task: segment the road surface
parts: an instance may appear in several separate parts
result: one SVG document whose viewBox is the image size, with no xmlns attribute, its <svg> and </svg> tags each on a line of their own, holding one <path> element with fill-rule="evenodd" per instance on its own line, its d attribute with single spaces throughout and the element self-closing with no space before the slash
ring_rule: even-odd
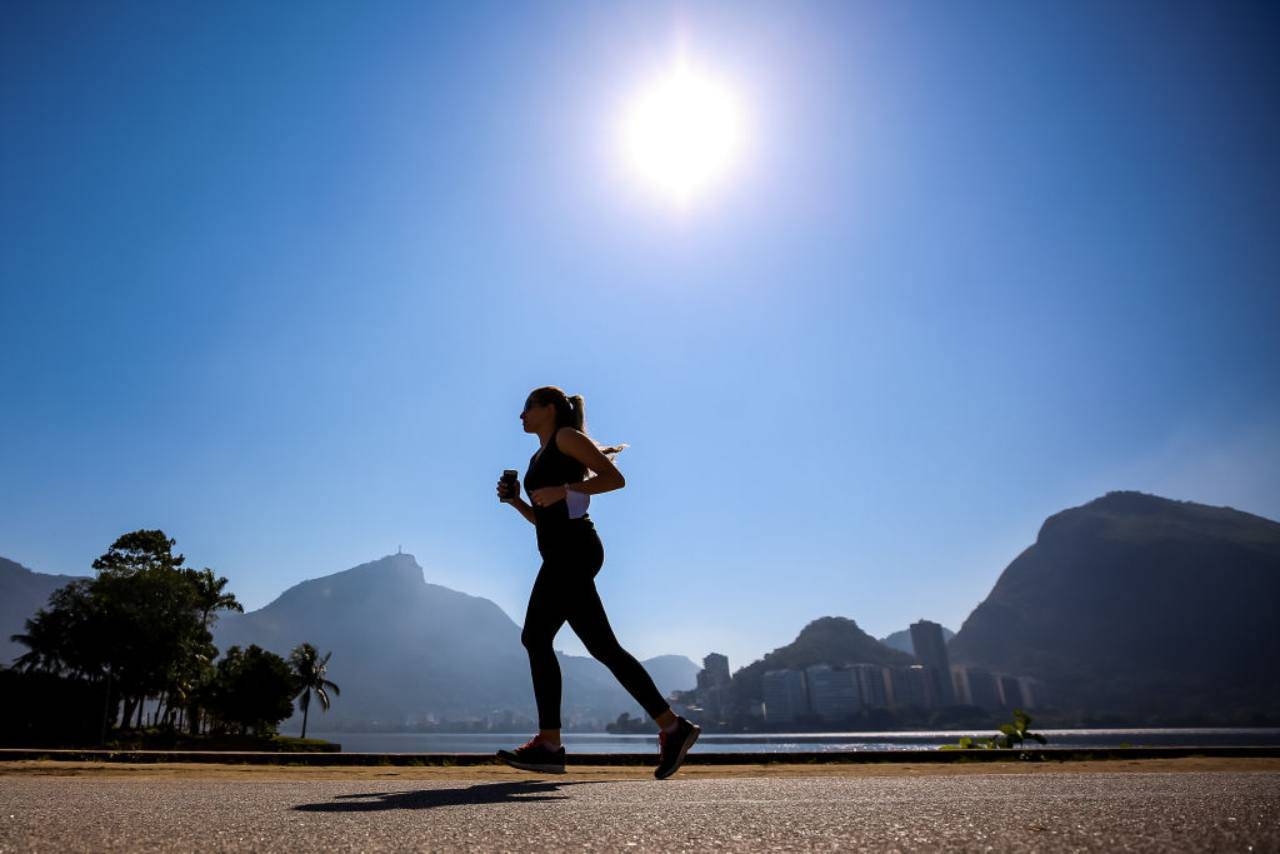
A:
<svg viewBox="0 0 1280 854">
<path fill-rule="evenodd" d="M 165 774 L 155 771 L 134 774 L 0 773 L 0 852 L 133 851 L 385 851 L 408 850 L 772 851 L 849 849 L 928 850 L 1280 851 L 1280 772 L 1273 770 L 1217 771 L 1047 771 L 1035 774 L 966 770 L 962 773 L 825 773 L 757 774 L 750 771 L 681 776 L 660 783 L 637 773 L 602 773 L 556 777 L 493 769 L 424 769 L 407 777 L 400 771 L 368 769 L 381 778 L 332 778 L 227 770 L 225 774 Z"/>
</svg>

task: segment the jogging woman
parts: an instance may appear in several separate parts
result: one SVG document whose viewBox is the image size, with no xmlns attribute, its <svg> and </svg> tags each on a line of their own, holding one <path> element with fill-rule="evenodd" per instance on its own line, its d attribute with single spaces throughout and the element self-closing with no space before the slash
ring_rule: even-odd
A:
<svg viewBox="0 0 1280 854">
<path fill-rule="evenodd" d="M 521 639 L 528 653 L 539 720 L 539 733 L 521 747 L 497 752 L 506 763 L 520 769 L 557 773 L 565 771 L 565 752 L 560 739 L 561 674 L 552 643 L 557 633 L 567 621 L 592 656 L 605 665 L 659 726 L 660 757 L 655 776 L 662 780 L 677 771 L 701 729 L 673 712 L 642 665 L 618 643 L 610 626 L 593 580 L 604 562 L 603 546 L 586 511 L 590 496 L 622 488 L 626 481 L 611 460 L 624 446 L 601 448 L 585 434 L 584 403 L 581 395 L 568 396 L 558 387 L 546 386 L 530 392 L 520 416 L 525 433 L 537 433 L 541 446 L 531 459 L 522 484 L 532 503 L 522 500 L 518 487 L 509 494 L 499 480 L 498 498 L 512 505 L 536 528 L 537 546 L 543 560 L 530 596 Z"/>
</svg>

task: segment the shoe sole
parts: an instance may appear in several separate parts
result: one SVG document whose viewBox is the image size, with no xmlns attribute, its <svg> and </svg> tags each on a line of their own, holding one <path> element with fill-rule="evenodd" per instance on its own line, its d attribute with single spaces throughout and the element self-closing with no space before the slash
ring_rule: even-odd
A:
<svg viewBox="0 0 1280 854">
<path fill-rule="evenodd" d="M 689 750 L 697 740 L 701 732 L 700 727 L 694 726 L 689 737 L 685 741 L 672 768 L 667 773 L 659 775 L 655 770 L 655 777 L 658 779 L 666 779 L 673 775 L 682 765 Z"/>
<path fill-rule="evenodd" d="M 514 768 L 522 770 L 544 773 L 561 774 L 565 773 L 565 768 L 561 765 L 555 765 L 526 763 L 504 757 L 499 757 L 504 763 Z"/>
</svg>

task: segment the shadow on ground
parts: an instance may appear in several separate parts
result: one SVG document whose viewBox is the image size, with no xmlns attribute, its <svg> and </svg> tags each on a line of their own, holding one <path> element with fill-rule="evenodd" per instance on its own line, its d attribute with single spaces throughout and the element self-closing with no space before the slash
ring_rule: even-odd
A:
<svg viewBox="0 0 1280 854">
<path fill-rule="evenodd" d="M 424 789 L 404 792 L 362 793 L 336 796 L 333 801 L 298 805 L 293 808 L 300 811 L 327 812 L 354 812 L 399 809 L 425 809 L 442 806 L 517 803 L 552 800 L 565 800 L 569 796 L 559 793 L 562 788 L 577 785 L 588 785 L 604 781 L 540 781 L 534 780 L 479 784 L 461 788 Z"/>
</svg>

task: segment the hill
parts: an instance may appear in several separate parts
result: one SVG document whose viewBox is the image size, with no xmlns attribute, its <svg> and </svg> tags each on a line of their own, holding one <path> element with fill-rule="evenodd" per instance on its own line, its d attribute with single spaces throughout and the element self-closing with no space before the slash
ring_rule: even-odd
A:
<svg viewBox="0 0 1280 854">
<path fill-rule="evenodd" d="M 1082 506 L 1057 513 L 1045 521 L 1036 540 L 1006 568 L 987 597 L 966 620 L 949 648 L 952 660 L 1042 679 L 1054 706 L 1152 722 L 1244 722 L 1280 713 L 1280 681 L 1275 675 L 1280 646 L 1280 523 L 1232 509 L 1171 500 L 1135 492 L 1113 492 Z"/>
<path fill-rule="evenodd" d="M 34 615 L 37 610 L 47 604 L 49 596 L 57 589 L 74 580 L 75 576 L 35 572 L 16 562 L 0 557 L 0 661 L 9 666 L 14 659 L 27 651 L 26 647 L 10 640 L 11 635 L 24 632 L 26 620 Z"/>
<path fill-rule="evenodd" d="M 218 649 L 253 643 L 285 656 L 301 641 L 311 642 L 323 653 L 333 651 L 328 674 L 343 691 L 322 719 L 312 715 L 312 725 L 320 728 L 368 723 L 381 727 L 403 726 L 429 717 L 457 720 L 510 710 L 533 717 L 533 698 L 526 654 L 519 640 L 520 629 L 494 602 L 426 582 L 423 571 L 411 555 L 393 555 L 337 573 L 297 584 L 259 611 L 221 616 L 213 631 Z M 622 712 L 639 709 L 604 667 L 590 658 L 562 655 L 565 725 L 576 719 L 611 720 Z M 694 685 L 697 666 L 682 656 L 664 656 L 646 663 L 663 693 Z"/>
<path fill-rule="evenodd" d="M 804 627 L 792 643 L 774 650 L 733 674 L 732 691 L 738 703 L 745 703 L 762 698 L 762 678 L 765 672 L 780 669 L 799 669 L 818 664 L 844 665 L 856 663 L 870 663 L 888 666 L 909 666 L 915 663 L 915 657 L 884 645 L 860 629 L 852 619 L 830 616 L 816 619 Z"/>
</svg>

